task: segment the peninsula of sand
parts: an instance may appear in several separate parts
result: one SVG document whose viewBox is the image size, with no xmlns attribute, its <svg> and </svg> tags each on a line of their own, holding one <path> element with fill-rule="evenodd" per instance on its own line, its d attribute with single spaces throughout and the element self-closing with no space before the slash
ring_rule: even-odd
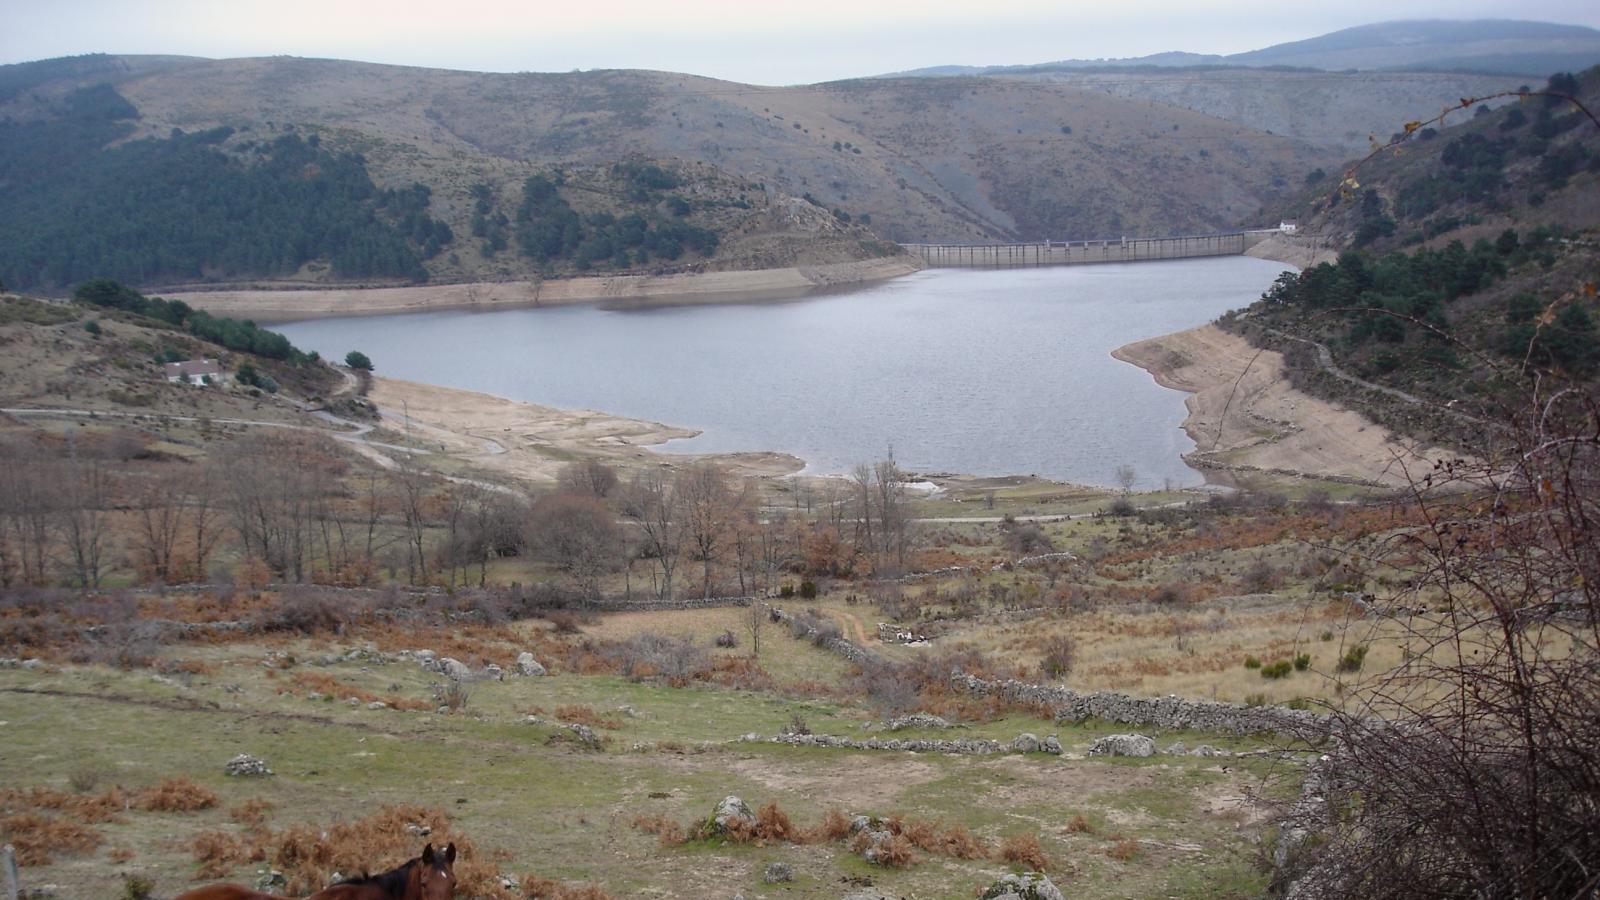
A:
<svg viewBox="0 0 1600 900">
<path fill-rule="evenodd" d="M 1253 346 L 1244 338 L 1212 325 L 1128 344 L 1112 352 L 1115 358 L 1146 369 L 1160 385 L 1192 394 L 1186 400 L 1188 414 L 1183 427 L 1197 446 L 1184 459 L 1213 483 L 1235 485 L 1257 475 L 1303 477 L 1336 482 L 1395 488 L 1405 486 L 1448 455 L 1439 449 L 1409 443 L 1358 412 L 1297 390 L 1287 379 L 1282 354 Z"/>
<path fill-rule="evenodd" d="M 818 288 L 883 280 L 918 271 L 922 265 L 916 257 L 900 255 L 884 258 L 768 269 L 651 275 L 621 275 L 506 282 L 485 282 L 395 287 L 304 287 L 277 289 L 231 289 L 184 291 L 180 296 L 187 304 L 219 315 L 270 320 L 405 313 L 452 309 L 495 309 L 601 303 L 620 305 L 676 305 L 798 298 Z"/>
</svg>

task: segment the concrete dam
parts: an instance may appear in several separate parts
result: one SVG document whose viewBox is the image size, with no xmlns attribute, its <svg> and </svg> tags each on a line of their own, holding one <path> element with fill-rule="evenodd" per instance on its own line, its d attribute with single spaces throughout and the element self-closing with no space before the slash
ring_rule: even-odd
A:
<svg viewBox="0 0 1600 900">
<path fill-rule="evenodd" d="M 920 256 L 929 268 L 1001 268 L 1131 262 L 1239 255 L 1281 230 L 1273 228 L 1204 235 L 1155 238 L 1126 238 L 1080 241 L 1052 241 L 1006 244 L 904 244 L 906 251 Z"/>
</svg>

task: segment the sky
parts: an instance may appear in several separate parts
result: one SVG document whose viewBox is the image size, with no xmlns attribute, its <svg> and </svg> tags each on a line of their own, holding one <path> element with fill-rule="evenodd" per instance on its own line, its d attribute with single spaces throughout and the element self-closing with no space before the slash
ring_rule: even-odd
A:
<svg viewBox="0 0 1600 900">
<path fill-rule="evenodd" d="M 1224 54 L 1249 50 L 1372 22 L 1421 18 L 1518 18 L 1600 27 L 1600 2 L 1585 0 L 1347 0 L 1332 4 L 1285 3 L 1280 0 L 967 0 L 647 0 L 453 0 L 358 2 L 347 0 L 0 0 L 0 64 L 94 52 L 222 57 L 285 55 L 500 72 L 619 68 L 662 69 L 757 84 L 799 84 L 948 64 L 981 65 L 1033 63 L 1072 58 L 1119 58 L 1173 50 Z"/>
</svg>

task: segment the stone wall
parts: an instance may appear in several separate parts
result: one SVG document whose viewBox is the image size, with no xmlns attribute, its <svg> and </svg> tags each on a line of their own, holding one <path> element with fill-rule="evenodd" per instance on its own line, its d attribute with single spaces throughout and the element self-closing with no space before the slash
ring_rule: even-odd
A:
<svg viewBox="0 0 1600 900">
<path fill-rule="evenodd" d="M 1147 698 L 1106 691 L 1084 693 L 1065 688 L 1010 680 L 987 680 L 962 672 L 954 672 L 950 678 L 956 687 L 981 696 L 994 696 L 1019 704 L 1043 704 L 1055 709 L 1057 721 L 1074 722 L 1092 718 L 1137 726 L 1243 734 L 1269 734 L 1317 741 L 1327 736 L 1334 727 L 1334 716 L 1276 706 L 1249 706 L 1174 697 Z"/>
<path fill-rule="evenodd" d="M 617 598 L 602 601 L 598 606 L 601 612 L 661 611 L 729 607 L 747 607 L 758 599 L 749 595 L 736 597 L 678 598 L 663 600 L 655 597 L 629 600 Z"/>
</svg>

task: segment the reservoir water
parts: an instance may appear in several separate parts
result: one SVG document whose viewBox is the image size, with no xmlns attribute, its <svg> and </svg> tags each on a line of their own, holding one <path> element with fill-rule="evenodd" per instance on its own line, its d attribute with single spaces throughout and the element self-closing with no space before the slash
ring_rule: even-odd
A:
<svg viewBox="0 0 1600 900">
<path fill-rule="evenodd" d="M 629 310 L 582 306 L 485 312 L 453 311 L 293 322 L 273 326 L 299 346 L 334 360 L 361 349 L 385 376 L 484 392 L 552 406 L 591 409 L 702 430 L 701 436 L 664 445 L 666 452 L 783 451 L 807 460 L 809 473 L 839 473 L 892 452 L 910 472 L 1042 476 L 1075 483 L 1111 485 L 1118 465 L 1133 466 L 1141 488 L 1199 484 L 1203 479 L 1180 460 L 1194 445 L 1181 430 L 1185 394 L 1157 386 L 1147 373 L 1108 355 L 1123 344 L 1200 325 L 1256 300 L 1286 266 L 1243 256 L 1166 262 L 984 271 L 943 269 L 790 302 L 663 307 Z"/>
</svg>

